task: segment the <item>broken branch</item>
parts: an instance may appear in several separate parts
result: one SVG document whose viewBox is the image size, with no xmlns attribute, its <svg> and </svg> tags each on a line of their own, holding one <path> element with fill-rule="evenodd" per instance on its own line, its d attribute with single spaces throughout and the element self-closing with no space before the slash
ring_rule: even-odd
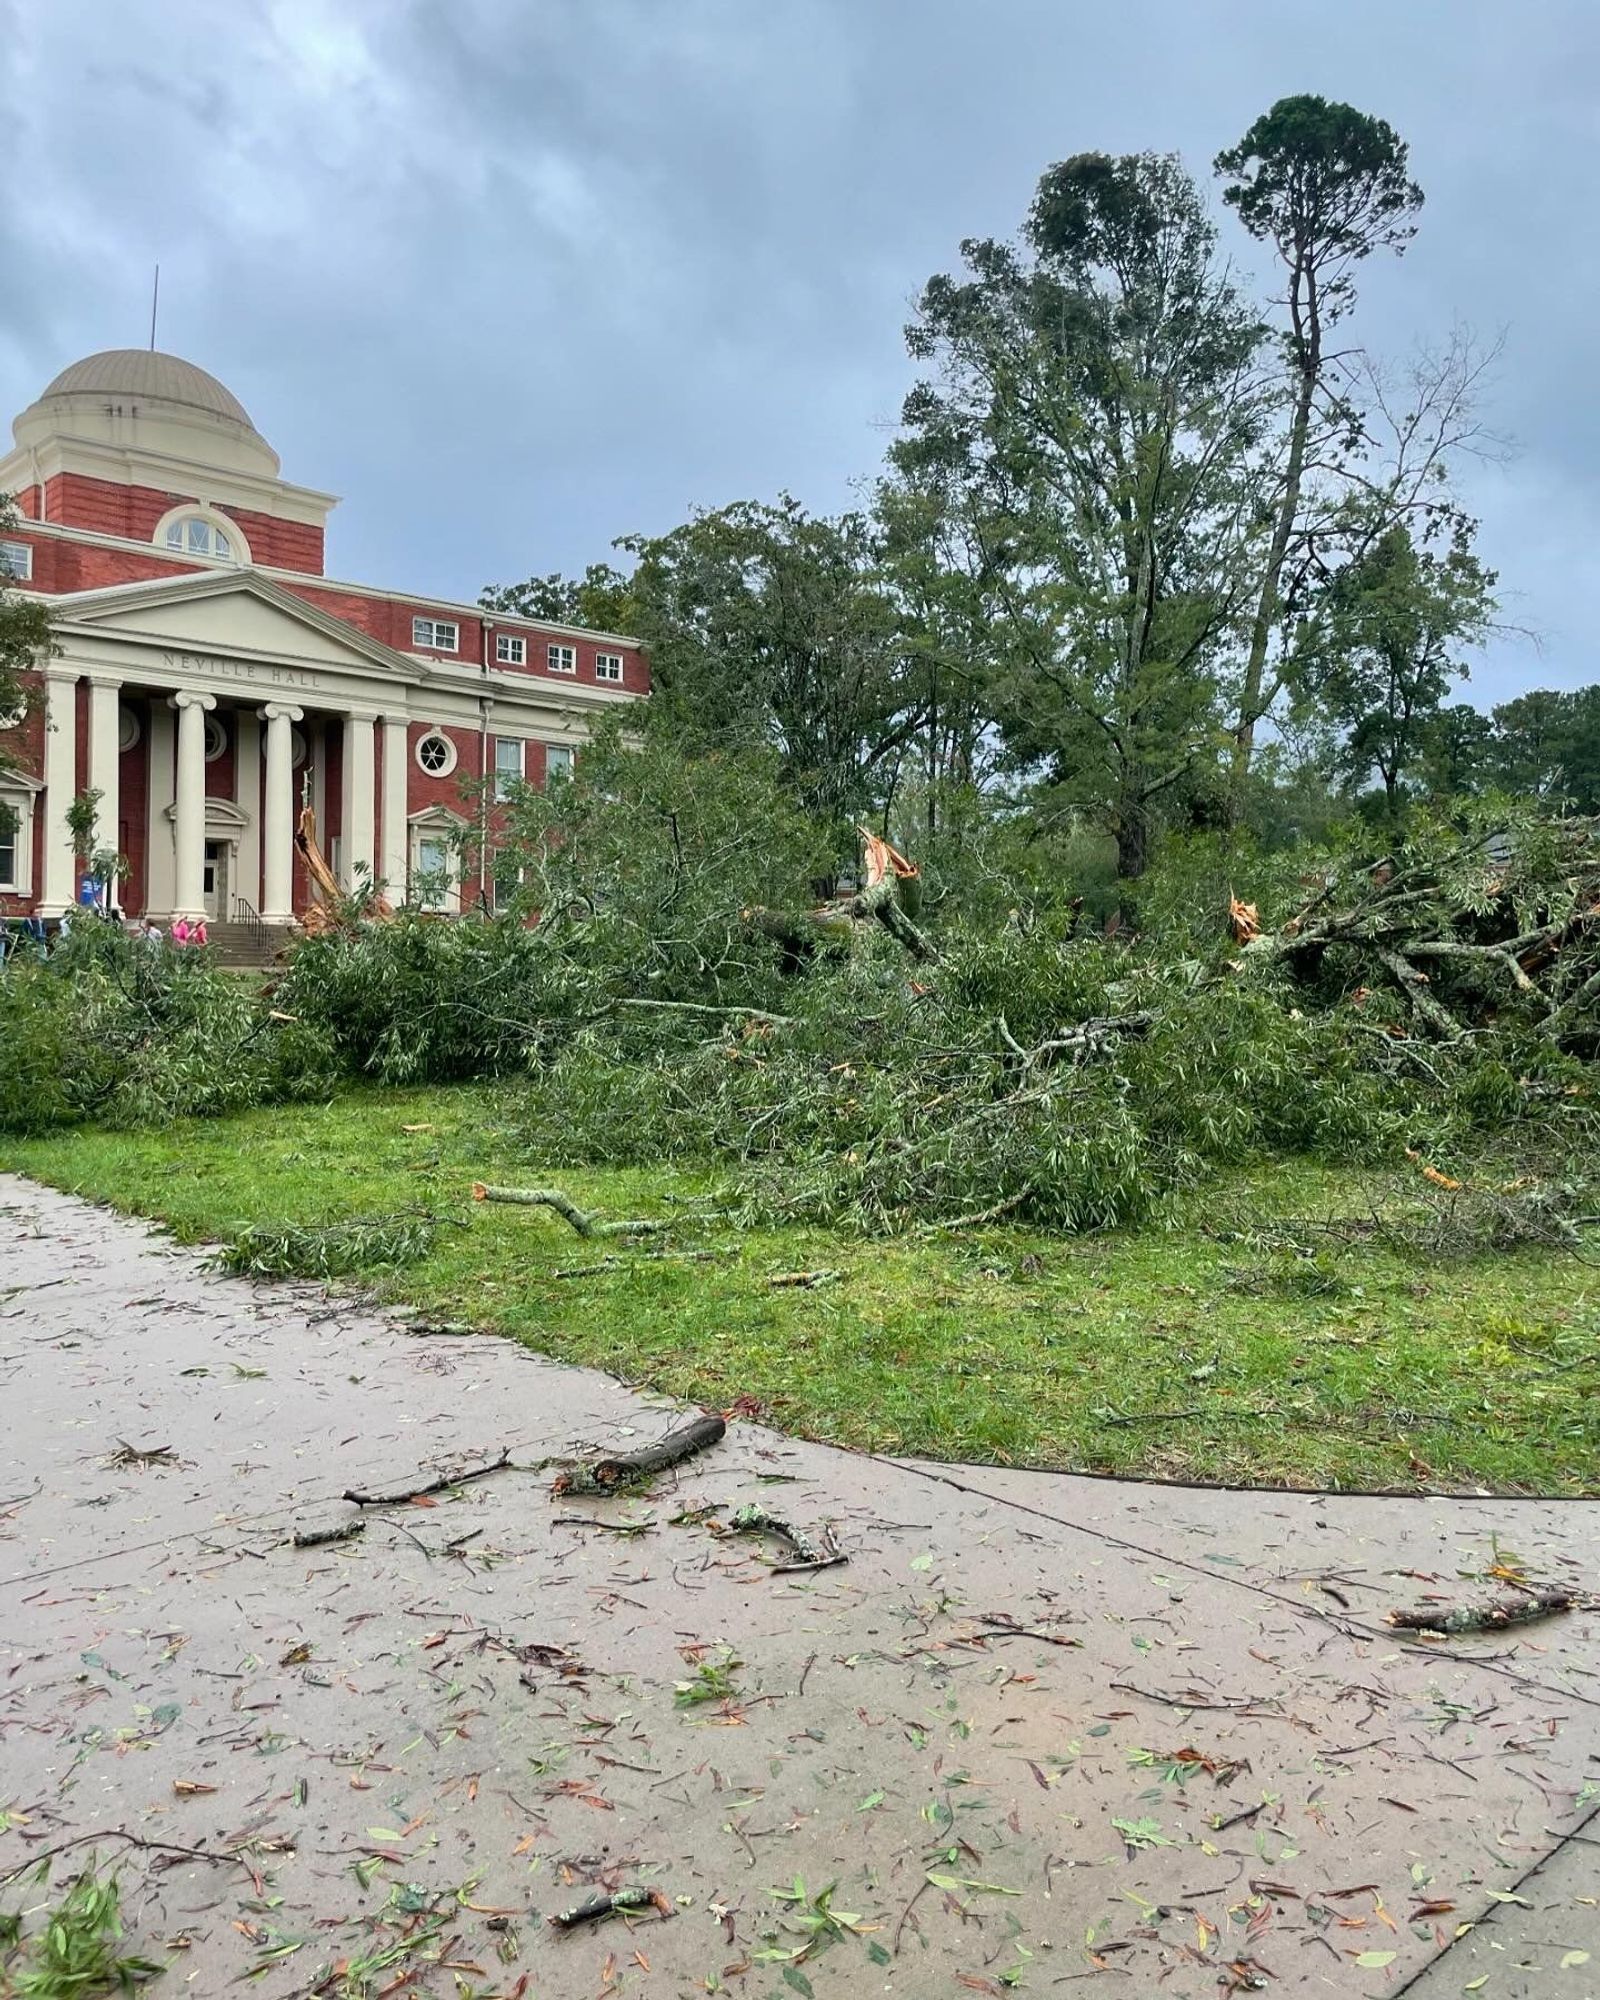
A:
<svg viewBox="0 0 1600 2000">
<path fill-rule="evenodd" d="M 632 1236 L 661 1233 L 669 1225 L 659 1220 L 604 1221 L 582 1210 L 558 1189 L 520 1189 L 474 1182 L 471 1199 L 479 1202 L 548 1207 L 567 1221 L 580 1236 L 586 1238 Z"/>
<path fill-rule="evenodd" d="M 363 1533 L 366 1525 L 365 1520 L 358 1515 L 349 1519 L 320 1528 L 297 1530 L 293 1536 L 293 1546 L 297 1548 L 307 1548 L 351 1539 Z"/>
<path fill-rule="evenodd" d="M 644 1480 L 710 1447 L 724 1437 L 727 1425 L 720 1415 L 703 1413 L 650 1447 L 572 1467 L 558 1475 L 551 1490 L 556 1493 L 602 1493 Z"/>
<path fill-rule="evenodd" d="M 1498 1631 L 1514 1625 L 1531 1622 L 1575 1607 L 1580 1602 L 1576 1593 L 1560 1588 L 1530 1589 L 1525 1599 L 1450 1608 L 1427 1605 L 1409 1609 L 1396 1609 L 1389 1613 L 1389 1624 L 1399 1628 L 1445 1636 L 1484 1631 Z"/>
<path fill-rule="evenodd" d="M 503 1451 L 498 1459 L 483 1466 L 439 1474 L 425 1483 L 384 1494 L 370 1494 L 347 1488 L 341 1497 L 361 1507 L 378 1507 L 402 1504 L 414 1499 L 449 1490 L 455 1487 L 485 1477 L 511 1464 L 509 1451 Z"/>
<path fill-rule="evenodd" d="M 729 1520 L 729 1531 L 738 1533 L 769 1532 L 787 1542 L 796 1557 L 793 1562 L 772 1565 L 773 1573 L 789 1573 L 821 1569 L 845 1563 L 848 1559 L 826 1528 L 815 1537 L 784 1519 L 770 1513 L 758 1504 L 752 1503 L 738 1508 Z"/>
<path fill-rule="evenodd" d="M 673 1915 L 671 1904 L 662 1892 L 636 1887 L 599 1895 L 567 1910 L 552 1915 L 546 1920 L 555 1929 L 568 1930 L 602 1920 L 613 1915 L 641 1912 L 653 1908 L 665 1919 Z"/>
</svg>

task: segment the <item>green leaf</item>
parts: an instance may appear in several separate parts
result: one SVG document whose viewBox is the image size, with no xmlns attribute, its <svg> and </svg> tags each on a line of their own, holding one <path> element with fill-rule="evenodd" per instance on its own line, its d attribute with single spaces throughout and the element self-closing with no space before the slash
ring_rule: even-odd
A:
<svg viewBox="0 0 1600 2000">
<path fill-rule="evenodd" d="M 870 1793 L 858 1804 L 857 1812 L 865 1812 L 871 1810 L 884 1802 L 885 1794 L 881 1789 Z"/>
<path fill-rule="evenodd" d="M 1389 1966 L 1398 1955 L 1394 1950 L 1370 1950 L 1360 1953 L 1355 1960 L 1356 1965 L 1365 1969 L 1378 1969 Z"/>
<path fill-rule="evenodd" d="M 911 1560 L 910 1566 L 913 1571 L 924 1572 L 931 1568 L 934 1558 L 930 1550 L 919 1555 Z"/>
<path fill-rule="evenodd" d="M 805 1974 L 794 1965 L 783 1967 L 782 1976 L 784 1983 L 803 1996 L 805 2000 L 814 2000 L 814 1989 Z"/>
<path fill-rule="evenodd" d="M 871 1963 L 881 1966 L 892 1963 L 890 1951 L 874 1940 L 867 1945 L 867 1955 Z"/>
<path fill-rule="evenodd" d="M 1573 1969 L 1590 1963 L 1591 1954 L 1587 1950 L 1575 1949 L 1565 1952 L 1559 1962 L 1560 1970 Z"/>
</svg>

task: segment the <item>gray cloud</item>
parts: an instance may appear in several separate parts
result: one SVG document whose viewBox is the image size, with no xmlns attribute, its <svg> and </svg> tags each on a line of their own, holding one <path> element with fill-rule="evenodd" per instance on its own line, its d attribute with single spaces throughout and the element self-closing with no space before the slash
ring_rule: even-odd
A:
<svg viewBox="0 0 1600 2000">
<path fill-rule="evenodd" d="M 1520 442 L 1514 465 L 1473 469 L 1465 483 L 1514 620 L 1543 634 L 1543 651 L 1508 638 L 1474 670 L 1474 697 L 1598 678 L 1587 640 L 1600 615 L 1600 410 L 1588 393 L 1598 277 L 1589 243 L 1600 17 L 1581 0 L 1535 0 L 1515 13 L 1488 0 L 1350 0 L 1334 13 L 1267 0 L 1127 0 L 1116 10 L 1039 0 L 243 0 L 201 16 L 161 0 L 91 0 L 19 11 L 0 48 L 14 126 L 12 200 L 0 210 L 0 403 L 18 410 L 66 360 L 145 337 L 151 265 L 163 264 L 162 344 L 209 367 L 239 393 L 296 478 L 344 493 L 330 563 L 341 574 L 471 597 L 484 581 L 586 563 L 623 531 L 669 527 L 693 506 L 788 488 L 818 508 L 843 506 L 876 464 L 909 376 L 900 330 L 922 279 L 956 261 L 960 237 L 1013 230 L 1043 165 L 1078 149 L 1176 148 L 1197 169 L 1283 91 L 1317 89 L 1388 116 L 1408 139 L 1429 197 L 1421 235 L 1404 261 L 1366 272 L 1361 338 L 1396 355 L 1462 319 L 1507 341 L 1489 419 Z"/>
</svg>

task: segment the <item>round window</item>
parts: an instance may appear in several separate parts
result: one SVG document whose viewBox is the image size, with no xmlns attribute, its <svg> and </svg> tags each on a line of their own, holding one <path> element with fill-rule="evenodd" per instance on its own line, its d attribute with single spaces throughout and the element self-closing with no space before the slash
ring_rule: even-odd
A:
<svg viewBox="0 0 1600 2000">
<path fill-rule="evenodd" d="M 291 759 L 294 766 L 301 766 L 306 763 L 308 751 L 306 736 L 298 726 L 291 726 Z"/>
<path fill-rule="evenodd" d="M 119 736 L 119 751 L 130 752 L 140 741 L 142 732 L 139 717 L 133 708 L 126 704 L 120 704 L 118 714 Z"/>
<path fill-rule="evenodd" d="M 456 749 L 450 739 L 440 731 L 431 731 L 418 741 L 415 752 L 416 760 L 422 770 L 432 776 L 446 776 L 454 769 L 456 762 Z"/>
<path fill-rule="evenodd" d="M 205 718 L 205 761 L 209 763 L 218 761 L 226 752 L 228 745 L 227 733 L 221 720 L 209 712 Z"/>
</svg>

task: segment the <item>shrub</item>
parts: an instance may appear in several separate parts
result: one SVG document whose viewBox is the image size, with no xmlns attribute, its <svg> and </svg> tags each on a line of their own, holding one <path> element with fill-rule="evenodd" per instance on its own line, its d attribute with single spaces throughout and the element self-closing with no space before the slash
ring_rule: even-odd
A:
<svg viewBox="0 0 1600 2000">
<path fill-rule="evenodd" d="M 305 1023 L 268 1007 L 252 983 L 215 968 L 204 953 L 153 949 L 109 926 L 79 925 L 46 959 L 12 958 L 0 979 L 0 1129 L 24 1133 L 88 1119 L 113 1128 L 170 1121 L 181 1116 L 215 1116 L 282 1099 L 326 1093 L 336 1073 L 329 1043 Z"/>
</svg>

